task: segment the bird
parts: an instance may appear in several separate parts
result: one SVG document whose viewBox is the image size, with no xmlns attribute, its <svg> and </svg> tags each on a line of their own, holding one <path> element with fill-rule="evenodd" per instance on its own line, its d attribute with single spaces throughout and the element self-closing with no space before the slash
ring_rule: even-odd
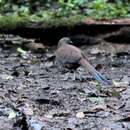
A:
<svg viewBox="0 0 130 130">
<path fill-rule="evenodd" d="M 55 53 L 56 61 L 57 63 L 64 67 L 69 67 L 69 65 L 73 65 L 79 67 L 77 66 L 82 66 L 84 69 L 86 73 L 91 73 L 94 78 L 100 83 L 104 85 L 109 85 L 112 83 L 107 79 L 99 72 L 90 64 L 87 57 L 81 49 L 71 44 L 73 43 L 69 37 L 64 37 L 60 39 L 58 43 L 57 49 Z"/>
</svg>

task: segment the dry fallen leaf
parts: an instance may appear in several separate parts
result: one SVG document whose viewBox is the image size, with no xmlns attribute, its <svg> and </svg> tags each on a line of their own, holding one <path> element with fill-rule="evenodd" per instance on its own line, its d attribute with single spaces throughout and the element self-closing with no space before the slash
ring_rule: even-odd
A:
<svg viewBox="0 0 130 130">
<path fill-rule="evenodd" d="M 50 118 L 48 119 L 53 118 L 53 115 L 49 114 L 48 114 L 44 115 L 45 118 Z"/>
<path fill-rule="evenodd" d="M 45 46 L 41 43 L 30 42 L 30 43 L 24 45 L 26 48 L 32 51 L 37 52 L 44 52 L 45 50 Z"/>
<path fill-rule="evenodd" d="M 17 113 L 12 110 L 9 114 L 8 118 L 11 119 L 15 118 L 17 114 L 15 114 Z"/>
<path fill-rule="evenodd" d="M 96 106 L 92 108 L 92 111 L 105 111 L 107 108 L 108 107 L 104 104 L 100 105 L 96 105 Z"/>
<path fill-rule="evenodd" d="M 0 77 L 4 80 L 12 80 L 13 78 L 14 77 L 8 74 L 2 74 Z"/>
<path fill-rule="evenodd" d="M 29 116 L 34 114 L 33 111 L 33 110 L 31 106 L 28 106 L 30 105 L 26 103 L 24 106 L 20 107 L 19 108 L 20 111 L 24 111 L 22 112 L 26 115 L 30 115 Z"/>
<path fill-rule="evenodd" d="M 129 83 L 128 81 L 124 81 L 118 82 L 113 80 L 113 83 L 115 87 L 128 87 Z"/>
<path fill-rule="evenodd" d="M 82 112 L 78 112 L 76 115 L 77 118 L 84 118 L 85 116 L 86 115 Z"/>
</svg>

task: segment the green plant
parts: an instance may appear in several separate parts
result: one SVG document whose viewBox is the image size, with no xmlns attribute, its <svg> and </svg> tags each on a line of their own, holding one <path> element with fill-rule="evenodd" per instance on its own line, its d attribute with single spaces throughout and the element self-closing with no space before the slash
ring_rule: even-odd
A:
<svg viewBox="0 0 130 130">
<path fill-rule="evenodd" d="M 86 12 L 87 15 L 95 19 L 110 19 L 120 17 L 127 17 L 128 11 L 128 5 L 121 2 L 113 3 L 107 3 L 107 0 L 94 0 L 94 1 L 89 3 L 88 6 L 88 10 Z"/>
<path fill-rule="evenodd" d="M 15 15 L 10 16 L 12 15 L 8 16 L 1 16 L 0 14 L 0 28 L 4 30 L 12 30 L 19 26 L 23 25 L 24 24 L 28 21 L 28 19 L 24 17 L 20 17 Z"/>
<path fill-rule="evenodd" d="M 58 0 L 58 3 L 59 7 L 57 13 L 56 11 L 56 16 L 66 16 L 74 14 L 78 14 L 80 12 L 79 7 L 80 6 L 87 2 L 87 0 Z"/>
</svg>

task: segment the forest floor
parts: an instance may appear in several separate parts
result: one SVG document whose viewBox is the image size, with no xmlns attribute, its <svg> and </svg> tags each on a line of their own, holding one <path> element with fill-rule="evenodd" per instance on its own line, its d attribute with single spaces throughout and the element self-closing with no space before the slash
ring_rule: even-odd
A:
<svg viewBox="0 0 130 130">
<path fill-rule="evenodd" d="M 15 43 L 20 43 L 27 40 L 18 36 L 1 34 L 0 37 L 0 130 L 29 130 L 33 125 L 22 117 L 20 119 L 16 116 L 18 111 L 22 112 L 26 118 L 30 117 L 37 122 L 42 125 L 42 130 L 111 130 L 130 130 L 130 123 L 129 125 L 130 118 L 130 44 L 122 44 L 103 42 L 99 44 L 95 45 L 86 45 L 79 47 L 84 51 L 92 65 L 98 69 L 102 74 L 110 80 L 115 80 L 117 85 L 120 81 L 120 85 L 112 86 L 103 86 L 99 84 L 93 79 L 91 75 L 85 73 L 82 67 L 79 67 L 75 73 L 76 77 L 77 78 L 73 79 L 73 73 L 68 70 L 61 70 L 54 64 L 53 60 L 53 56 L 57 46 L 50 46 L 52 47 L 45 46 L 43 53 L 36 53 L 29 51 L 25 51 L 18 47 Z M 12 45 L 13 42 L 16 45 Z M 34 130 L 39 130 L 38 128 Z M 33 39 L 29 39 L 30 41 Z M 22 120 L 21 122 L 18 120 Z"/>
</svg>

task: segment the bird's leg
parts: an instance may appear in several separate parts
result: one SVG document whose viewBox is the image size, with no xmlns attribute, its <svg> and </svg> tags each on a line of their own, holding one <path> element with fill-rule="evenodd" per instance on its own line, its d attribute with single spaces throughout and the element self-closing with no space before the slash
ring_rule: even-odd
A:
<svg viewBox="0 0 130 130">
<path fill-rule="evenodd" d="M 76 72 L 75 71 L 73 72 L 72 81 L 74 81 L 76 80 Z"/>
<path fill-rule="evenodd" d="M 60 73 L 62 68 L 61 64 L 56 61 L 54 63 L 57 67 L 56 82 L 57 86 L 56 88 L 55 86 L 54 92 L 56 92 L 56 89 L 60 86 L 62 85 L 61 80 L 61 78 Z"/>
<path fill-rule="evenodd" d="M 62 80 L 65 81 L 69 79 L 70 75 L 70 73 L 67 68 L 63 67 L 62 70 Z"/>
<path fill-rule="evenodd" d="M 77 79 L 81 81 L 83 81 L 83 77 L 82 77 L 81 73 L 73 71 L 75 72 L 73 72 L 72 81 L 76 81 Z"/>
<path fill-rule="evenodd" d="M 58 82 L 61 81 L 60 73 L 62 68 L 60 64 L 58 67 L 57 78 Z"/>
<path fill-rule="evenodd" d="M 80 81 L 82 81 L 82 76 L 80 72 L 79 71 L 76 72 L 77 74 L 76 80 L 77 79 Z"/>
</svg>

